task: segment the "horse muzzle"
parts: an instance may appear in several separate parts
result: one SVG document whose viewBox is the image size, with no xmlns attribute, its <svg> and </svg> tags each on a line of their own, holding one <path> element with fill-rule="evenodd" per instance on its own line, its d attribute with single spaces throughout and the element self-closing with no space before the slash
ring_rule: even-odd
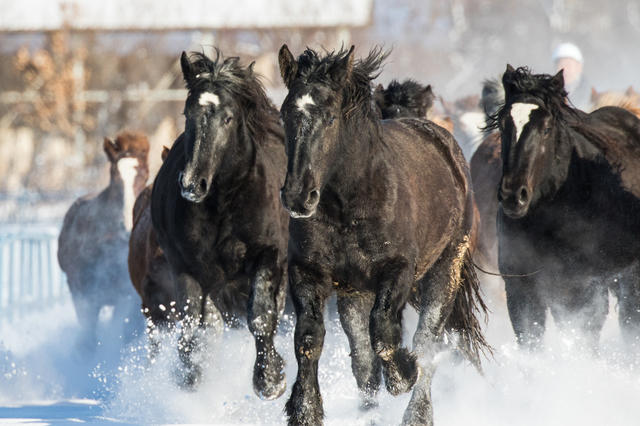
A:
<svg viewBox="0 0 640 426">
<path fill-rule="evenodd" d="M 502 185 L 498 193 L 498 198 L 501 204 L 504 213 L 511 218 L 516 219 L 524 217 L 528 212 L 531 202 L 531 192 L 525 185 L 521 186 L 515 191 Z"/>
<path fill-rule="evenodd" d="M 187 200 L 194 203 L 199 203 L 203 201 L 206 197 L 208 192 L 208 185 L 206 179 L 200 179 L 200 182 L 186 179 L 183 173 L 181 172 L 178 177 L 179 185 L 182 197 Z"/>
<path fill-rule="evenodd" d="M 283 188 L 280 192 L 281 201 L 284 207 L 289 213 L 292 218 L 297 219 L 309 218 L 315 214 L 320 198 L 320 191 L 315 188 L 309 191 L 304 191 L 297 193 L 293 193 Z"/>
</svg>

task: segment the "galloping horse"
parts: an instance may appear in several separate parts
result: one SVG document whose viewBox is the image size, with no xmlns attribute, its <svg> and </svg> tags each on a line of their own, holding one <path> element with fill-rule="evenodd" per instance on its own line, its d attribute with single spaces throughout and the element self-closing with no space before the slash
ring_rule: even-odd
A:
<svg viewBox="0 0 640 426">
<path fill-rule="evenodd" d="M 128 281 L 127 260 L 129 233 L 132 226 L 133 205 L 137 195 L 144 187 L 148 178 L 147 158 L 149 149 L 149 143 L 145 135 L 131 132 L 122 132 L 113 140 L 104 138 L 104 150 L 110 163 L 110 183 L 103 191 L 96 195 L 88 195 L 77 200 L 66 213 L 59 237 L 58 259 L 61 269 L 65 272 L 79 322 L 87 332 L 87 338 L 93 342 L 100 309 L 104 306 L 110 305 L 115 307 L 115 319 L 128 314 L 139 316 L 138 308 L 134 302 L 135 296 Z"/>
<path fill-rule="evenodd" d="M 436 354 L 445 329 L 459 329 L 464 352 L 477 363 L 485 344 L 475 315 L 477 307 L 483 304 L 477 292 L 478 284 L 469 253 L 469 243 L 473 218 L 473 200 L 468 169 L 460 149 L 449 133 L 429 121 L 416 119 L 380 120 L 372 104 L 370 84 L 386 55 L 375 49 L 363 60 L 354 61 L 353 48 L 320 56 L 309 48 L 296 60 L 285 44 L 278 53 L 281 75 L 289 91 L 281 109 L 285 129 L 288 159 L 286 180 L 280 198 L 290 214 L 289 265 L 290 288 L 297 316 L 294 347 L 298 365 L 297 378 L 286 408 L 290 424 L 316 425 L 322 423 L 323 411 L 318 381 L 318 364 L 324 341 L 323 309 L 327 298 L 333 290 L 337 291 L 340 318 L 351 347 L 352 369 L 366 406 L 371 403 L 380 386 L 382 369 L 387 390 L 394 395 L 414 389 L 404 420 L 405 424 L 432 424 L 430 388 Z M 408 302 L 421 313 L 412 352 L 402 346 L 402 312 Z"/>
<path fill-rule="evenodd" d="M 283 361 L 274 346 L 274 337 L 279 317 L 283 310 L 286 293 L 285 273 L 288 217 L 279 202 L 278 191 L 284 181 L 286 162 L 282 129 L 277 111 L 269 101 L 259 80 L 251 66 L 242 68 L 237 58 L 212 59 L 195 52 L 188 56 L 183 51 L 181 65 L 188 92 L 184 110 L 186 119 L 185 130 L 172 147 L 153 184 L 151 200 L 151 218 L 160 245 L 171 267 L 177 291 L 176 311 L 184 315 L 179 353 L 185 365 L 184 385 L 196 385 L 202 370 L 192 359 L 192 353 L 199 348 L 200 337 L 205 328 L 221 329 L 224 321 L 246 316 L 249 328 L 255 338 L 256 352 L 253 380 L 254 390 L 261 397 L 267 399 L 276 398 L 284 392 L 286 385 L 283 370 Z"/>
<path fill-rule="evenodd" d="M 640 167 L 640 120 L 628 111 L 615 107 L 605 107 L 588 114 L 573 108 L 567 102 L 562 71 L 555 75 L 533 74 L 525 68 L 514 69 L 509 65 L 502 79 L 505 92 L 505 104 L 493 117 L 492 127 L 500 129 L 502 144 L 502 174 L 499 190 L 501 205 L 498 215 L 499 261 L 501 273 L 505 274 L 507 301 L 511 321 L 519 343 L 526 347 L 538 347 L 545 328 L 545 315 L 548 307 L 561 328 L 569 325 L 585 333 L 587 346 L 595 350 L 608 309 L 608 283 L 619 272 L 623 277 L 620 283 L 619 318 L 623 333 L 628 341 L 640 337 L 640 282 L 638 278 L 640 253 Z"/>
</svg>

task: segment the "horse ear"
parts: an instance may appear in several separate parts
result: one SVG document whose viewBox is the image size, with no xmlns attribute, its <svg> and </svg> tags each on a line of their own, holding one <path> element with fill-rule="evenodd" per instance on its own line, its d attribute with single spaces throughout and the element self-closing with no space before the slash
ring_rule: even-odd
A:
<svg viewBox="0 0 640 426">
<path fill-rule="evenodd" d="M 356 46 L 352 45 L 349 51 L 345 60 L 346 62 L 346 66 L 345 66 L 347 73 L 347 77 L 349 77 L 350 76 L 353 69 L 354 57 L 354 53 L 355 47 Z"/>
<path fill-rule="evenodd" d="M 103 148 L 110 162 L 115 162 L 118 154 L 120 150 L 119 146 L 111 139 L 105 136 L 103 144 Z"/>
<path fill-rule="evenodd" d="M 250 73 L 248 74 L 253 74 L 254 72 L 254 67 L 256 63 L 256 61 L 253 61 L 248 65 L 247 70 Z"/>
<path fill-rule="evenodd" d="M 508 63 L 505 71 L 502 77 L 502 84 L 505 92 L 505 96 L 506 98 L 506 94 L 510 92 L 511 84 L 511 76 L 514 72 L 515 74 L 515 69 L 509 64 Z"/>
<path fill-rule="evenodd" d="M 194 76 L 194 70 L 186 52 L 184 51 L 183 51 L 180 58 L 180 62 L 184 80 L 188 83 L 188 82 L 192 80 Z"/>
<path fill-rule="evenodd" d="M 337 83 L 342 84 L 349 78 L 353 69 L 354 55 L 355 46 L 352 45 L 344 58 L 332 66 L 329 72 L 332 80 Z"/>
<path fill-rule="evenodd" d="M 288 47 L 286 44 L 283 44 L 279 51 L 278 59 L 280 71 L 281 76 L 286 87 L 289 88 L 292 83 L 294 79 L 298 69 L 298 65 Z"/>
<path fill-rule="evenodd" d="M 563 69 L 562 69 L 552 77 L 551 81 L 552 85 L 556 90 L 560 90 L 564 89 L 564 82 Z"/>
<path fill-rule="evenodd" d="M 433 106 L 434 95 L 431 86 L 427 85 L 424 89 L 421 90 L 420 97 L 420 104 L 423 110 L 423 115 L 426 116 L 428 112 Z"/>
</svg>

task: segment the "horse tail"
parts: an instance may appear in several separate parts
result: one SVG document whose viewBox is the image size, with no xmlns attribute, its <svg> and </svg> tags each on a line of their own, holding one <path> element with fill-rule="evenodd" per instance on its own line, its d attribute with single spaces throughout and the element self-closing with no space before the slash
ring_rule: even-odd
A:
<svg viewBox="0 0 640 426">
<path fill-rule="evenodd" d="M 486 321 L 488 310 L 480 292 L 480 283 L 476 273 L 468 244 L 461 256 L 460 284 L 453 303 L 453 308 L 446 325 L 446 330 L 455 332 L 459 335 L 458 348 L 462 353 L 481 372 L 481 354 L 488 355 L 494 353 L 484 336 L 478 314 L 484 315 Z"/>
<path fill-rule="evenodd" d="M 458 246 L 454 266 L 459 271 L 452 271 L 453 274 L 459 274 L 459 283 L 453 304 L 453 308 L 446 324 L 446 330 L 455 332 L 459 335 L 458 348 L 470 362 L 474 364 L 479 371 L 481 371 L 481 354 L 490 355 L 493 351 L 483 335 L 479 315 L 483 315 L 486 323 L 488 309 L 481 295 L 480 286 L 472 256 L 476 248 L 479 216 L 474 200 L 472 191 L 467 192 L 463 229 L 467 230 L 467 234 Z M 470 180 L 469 174 L 467 170 L 467 176 Z"/>
</svg>

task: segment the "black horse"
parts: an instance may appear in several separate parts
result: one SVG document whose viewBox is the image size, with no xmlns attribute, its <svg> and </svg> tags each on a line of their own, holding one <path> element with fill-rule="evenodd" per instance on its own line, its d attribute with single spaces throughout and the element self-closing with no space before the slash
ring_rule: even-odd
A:
<svg viewBox="0 0 640 426">
<path fill-rule="evenodd" d="M 257 352 L 253 380 L 254 390 L 262 398 L 269 399 L 279 397 L 286 387 L 282 359 L 275 349 L 273 340 L 279 316 L 282 312 L 286 294 L 285 273 L 288 217 L 278 200 L 278 191 L 284 181 L 286 162 L 282 128 L 279 123 L 279 115 L 266 96 L 263 88 L 252 68 L 239 66 L 238 58 L 221 59 L 219 52 L 215 61 L 200 53 L 192 53 L 189 58 L 184 51 L 181 58 L 182 71 L 189 91 L 184 110 L 186 119 L 185 130 L 175 143 L 160 170 L 153 186 L 151 205 L 152 222 L 160 244 L 171 266 L 177 290 L 177 311 L 185 314 L 179 351 L 186 368 L 185 383 L 191 385 L 196 383 L 201 373 L 190 354 L 198 347 L 199 336 L 205 328 L 221 329 L 222 321 L 247 316 L 248 326 L 254 336 Z"/>
<path fill-rule="evenodd" d="M 640 284 L 638 264 L 640 257 L 640 120 L 626 110 L 607 106 L 588 114 L 571 107 L 567 102 L 562 71 L 554 76 L 533 74 L 525 68 L 514 69 L 509 65 L 502 79 L 505 92 L 505 105 L 493 117 L 492 127 L 500 129 L 502 142 L 502 176 L 499 191 L 501 206 L 498 215 L 499 267 L 505 278 L 508 310 L 519 344 L 531 348 L 539 347 L 545 328 L 545 315 L 548 307 L 559 326 L 581 330 L 586 336 L 586 346 L 595 350 L 608 309 L 608 285 L 618 273 L 623 275 L 613 290 L 619 293 L 619 318 L 623 333 L 628 339 L 640 336 Z"/>
<path fill-rule="evenodd" d="M 379 389 L 382 369 L 387 390 L 395 395 L 415 387 L 403 421 L 408 424 L 430 424 L 432 420 L 430 385 L 434 369 L 433 361 L 445 329 L 459 329 L 466 352 L 476 363 L 485 344 L 475 315 L 477 307 L 483 304 L 477 292 L 478 284 L 469 253 L 473 201 L 468 170 L 460 149 L 451 135 L 431 122 L 416 119 L 380 120 L 372 104 L 370 83 L 386 56 L 376 49 L 367 58 L 354 62 L 353 48 L 320 56 L 309 48 L 296 61 L 285 44 L 278 53 L 281 74 L 289 91 L 281 109 L 285 128 L 288 162 L 285 184 L 281 192 L 282 203 L 291 214 L 289 248 L 289 283 L 297 317 L 294 348 L 298 364 L 297 378 L 286 408 L 290 424 L 320 424 L 323 416 L 322 401 L 318 384 L 318 365 L 325 334 L 323 311 L 326 299 L 333 290 L 337 290 L 340 319 L 350 342 L 353 373 L 367 405 Z M 421 313 L 412 353 L 402 345 L 402 312 L 408 302 Z"/>
<path fill-rule="evenodd" d="M 396 80 L 392 80 L 385 89 L 380 83 L 376 88 L 374 92 L 374 99 L 382 119 L 409 117 L 426 118 L 429 111 L 433 107 L 434 95 L 430 85 L 424 86 L 411 79 L 406 79 L 401 83 Z"/>
</svg>

